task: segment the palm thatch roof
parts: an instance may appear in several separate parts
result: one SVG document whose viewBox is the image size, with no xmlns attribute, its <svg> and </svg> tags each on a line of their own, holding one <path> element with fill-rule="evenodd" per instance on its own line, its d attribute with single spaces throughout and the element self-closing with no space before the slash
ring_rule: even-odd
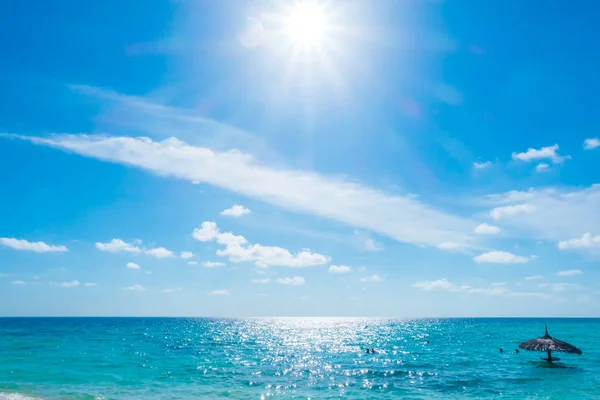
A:
<svg viewBox="0 0 600 400">
<path fill-rule="evenodd" d="M 562 352 L 576 354 L 582 354 L 582 351 L 578 348 L 570 344 L 552 337 L 548 334 L 547 325 L 546 327 L 546 331 L 544 336 L 539 338 L 524 342 L 519 345 L 520 348 L 526 350 L 548 352 Z"/>
</svg>

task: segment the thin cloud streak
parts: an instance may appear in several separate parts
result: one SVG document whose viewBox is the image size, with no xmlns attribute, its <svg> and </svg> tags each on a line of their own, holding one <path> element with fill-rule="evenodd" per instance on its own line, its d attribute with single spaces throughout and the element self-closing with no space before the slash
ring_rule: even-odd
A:
<svg viewBox="0 0 600 400">
<path fill-rule="evenodd" d="M 59 134 L 47 138 L 10 135 L 10 137 L 30 141 L 37 144 L 74 152 L 81 155 L 111 162 L 143 168 L 159 175 L 206 183 L 270 203 L 289 210 L 326 217 L 358 228 L 370 230 L 402 242 L 420 245 L 434 245 L 449 241 L 468 243 L 474 240 L 470 233 L 473 223 L 466 219 L 437 210 L 409 196 L 391 195 L 369 187 L 337 178 L 327 177 L 314 172 L 276 168 L 264 165 L 250 155 L 238 151 L 216 152 L 208 148 L 191 146 L 175 138 L 170 138 L 158 143 L 148 138 L 112 137 L 93 135 L 67 135 Z"/>
</svg>

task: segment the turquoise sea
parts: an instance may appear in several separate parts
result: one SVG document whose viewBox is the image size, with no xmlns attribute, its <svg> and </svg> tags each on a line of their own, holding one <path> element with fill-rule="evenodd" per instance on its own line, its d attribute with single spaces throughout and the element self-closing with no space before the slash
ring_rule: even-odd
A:
<svg viewBox="0 0 600 400">
<path fill-rule="evenodd" d="M 598 398 L 600 391 L 600 319 L 420 319 L 416 320 L 281 318 L 250 319 L 137 318 L 0 318 L 0 399 L 189 399 L 248 399 L 289 398 L 306 399 L 343 398 L 351 399 L 486 398 L 540 398 L 571 399 Z M 544 324 L 548 324 L 549 334 L 580 347 L 584 351 L 582 356 L 557 354 L 562 361 L 551 367 L 537 358 L 545 354 L 523 351 L 519 354 L 513 353 L 520 342 L 544 335 Z M 365 346 L 377 348 L 378 354 L 365 354 Z M 507 350 L 505 354 L 498 353 L 501 347 Z"/>
</svg>

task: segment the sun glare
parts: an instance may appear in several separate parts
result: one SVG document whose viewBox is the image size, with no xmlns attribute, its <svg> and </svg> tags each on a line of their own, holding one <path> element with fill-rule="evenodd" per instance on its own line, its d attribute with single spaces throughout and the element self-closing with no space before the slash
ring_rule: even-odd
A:
<svg viewBox="0 0 600 400">
<path fill-rule="evenodd" d="M 287 17 L 284 21 L 284 32 L 297 44 L 305 47 L 309 47 L 317 45 L 323 40 L 327 29 L 327 22 L 325 13 L 322 7 L 318 3 L 308 2 L 297 3 L 294 7 L 290 9 Z"/>
</svg>

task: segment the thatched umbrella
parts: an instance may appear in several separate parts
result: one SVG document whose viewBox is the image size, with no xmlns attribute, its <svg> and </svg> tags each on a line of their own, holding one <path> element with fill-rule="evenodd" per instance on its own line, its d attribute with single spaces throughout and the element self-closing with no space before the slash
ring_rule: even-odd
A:
<svg viewBox="0 0 600 400">
<path fill-rule="evenodd" d="M 568 343 L 555 339 L 548 334 L 547 325 L 545 328 L 545 335 L 540 338 L 521 343 L 519 347 L 526 350 L 535 351 L 542 351 L 547 352 L 549 358 L 541 358 L 551 363 L 560 359 L 558 358 L 552 358 L 551 351 L 577 354 L 582 354 L 582 351 L 578 348 Z"/>
</svg>

